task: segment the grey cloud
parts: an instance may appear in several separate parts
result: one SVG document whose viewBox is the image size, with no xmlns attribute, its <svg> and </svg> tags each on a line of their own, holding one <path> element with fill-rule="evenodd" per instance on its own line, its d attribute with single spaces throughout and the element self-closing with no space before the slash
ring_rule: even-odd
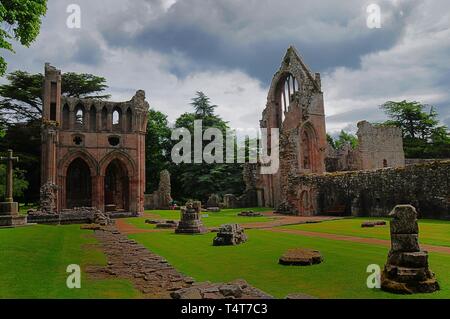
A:
<svg viewBox="0 0 450 319">
<path fill-rule="evenodd" d="M 304 1 L 300 3 L 296 0 L 284 1 L 241 1 L 219 0 L 210 1 L 198 0 L 180 0 L 165 13 L 161 13 L 153 19 L 147 19 L 135 11 L 139 4 L 134 4 L 132 12 L 125 12 L 124 16 L 113 18 L 107 23 L 100 26 L 103 36 L 111 46 L 121 47 L 125 46 L 137 50 L 151 49 L 167 54 L 178 52 L 190 61 L 189 66 L 181 67 L 175 63 L 171 71 L 178 75 L 184 75 L 202 68 L 238 68 L 267 83 L 275 70 L 285 49 L 291 44 L 296 45 L 313 70 L 321 71 L 337 66 L 358 67 L 361 55 L 390 48 L 402 37 L 406 16 L 414 7 L 416 1 L 404 2 L 398 9 L 385 0 L 381 2 L 388 18 L 383 28 L 375 30 L 368 29 L 365 24 L 366 19 L 365 4 L 355 0 L 343 2 L 329 1 Z M 130 33 L 125 26 L 128 19 L 136 19 L 141 26 L 138 32 Z M 403 18 L 395 16 L 400 9 L 405 13 Z"/>
<path fill-rule="evenodd" d="M 103 60 L 104 54 L 100 44 L 98 40 L 97 40 L 91 35 L 87 33 L 84 33 L 77 42 L 77 46 L 75 51 L 72 57 L 72 62 L 74 62 L 91 66 L 100 64 Z"/>
</svg>

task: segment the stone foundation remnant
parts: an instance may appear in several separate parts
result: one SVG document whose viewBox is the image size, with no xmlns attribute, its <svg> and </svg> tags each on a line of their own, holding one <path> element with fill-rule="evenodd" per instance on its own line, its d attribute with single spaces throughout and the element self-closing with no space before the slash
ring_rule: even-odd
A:
<svg viewBox="0 0 450 319">
<path fill-rule="evenodd" d="M 323 261 L 323 257 L 319 251 L 315 250 L 300 248 L 291 249 L 286 252 L 279 260 L 279 264 L 284 265 L 307 266 L 313 265 L 315 264 L 319 264 Z"/>
<path fill-rule="evenodd" d="M 393 218 L 390 224 L 391 236 L 391 249 L 389 253 L 387 262 L 381 277 L 381 286 L 382 290 L 400 294 L 429 293 L 439 290 L 440 288 L 433 272 L 429 269 L 428 260 L 428 253 L 420 249 L 418 238 L 418 234 L 419 230 L 417 220 L 417 211 L 412 205 L 399 205 L 394 208 L 390 214 Z"/>
<path fill-rule="evenodd" d="M 210 212 L 219 212 L 221 211 L 220 207 L 210 207 L 205 211 Z"/>
<path fill-rule="evenodd" d="M 273 297 L 256 288 L 252 287 L 245 280 L 239 279 L 232 282 L 224 284 L 219 283 L 215 284 L 207 282 L 199 283 L 194 283 L 191 287 L 178 290 L 171 293 L 171 297 L 174 299 L 273 299 Z"/>
<path fill-rule="evenodd" d="M 7 165 L 6 176 L 6 186 L 5 201 L 0 203 L 0 227 L 12 227 L 21 226 L 27 224 L 27 216 L 19 216 L 19 204 L 13 200 L 13 162 L 20 160 L 18 157 L 13 157 L 13 151 L 8 149 L 8 157 L 0 157 L 0 161 L 5 161 Z"/>
<path fill-rule="evenodd" d="M 208 232 L 204 226 L 201 220 L 201 202 L 195 201 L 197 202 L 188 201 L 185 207 L 181 207 L 181 219 L 175 231 L 176 234 L 199 234 Z"/>
<path fill-rule="evenodd" d="M 156 225 L 156 228 L 168 229 L 173 228 L 177 228 L 178 226 L 178 222 L 173 220 L 154 220 L 149 219 L 145 220 L 146 225 L 147 224 L 151 224 Z"/>
<path fill-rule="evenodd" d="M 362 229 L 363 228 L 370 228 L 378 226 L 386 226 L 387 223 L 384 221 L 366 221 L 361 224 Z"/>
<path fill-rule="evenodd" d="M 221 203 L 221 200 L 219 195 L 215 194 L 211 194 L 207 201 L 206 208 L 213 208 L 220 207 Z"/>
<path fill-rule="evenodd" d="M 216 237 L 214 238 L 213 243 L 214 246 L 237 245 L 241 244 L 247 241 L 247 237 L 245 233 L 243 228 L 237 224 L 225 224 L 220 227 Z"/>
<path fill-rule="evenodd" d="M 258 212 L 248 211 L 244 211 L 240 213 L 239 212 L 238 216 L 245 217 L 260 217 L 264 216 L 262 214 Z"/>
<path fill-rule="evenodd" d="M 112 212 L 111 213 L 107 212 L 104 213 L 100 210 L 96 208 L 92 207 L 77 207 L 72 209 L 65 209 L 58 213 L 48 213 L 40 209 L 36 210 L 30 210 L 28 213 L 28 220 L 36 223 L 43 224 L 57 225 L 59 224 L 63 225 L 72 224 L 97 224 L 103 226 L 109 225 L 113 224 L 112 218 L 116 218 L 116 213 Z"/>
</svg>

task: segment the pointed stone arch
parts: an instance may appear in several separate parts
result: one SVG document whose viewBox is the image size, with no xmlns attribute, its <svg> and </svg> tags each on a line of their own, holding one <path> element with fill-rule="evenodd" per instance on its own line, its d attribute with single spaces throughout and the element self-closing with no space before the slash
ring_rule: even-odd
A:
<svg viewBox="0 0 450 319">
<path fill-rule="evenodd" d="M 304 171 L 308 171 L 313 173 L 317 173 L 320 168 L 317 164 L 320 150 L 318 148 L 318 138 L 317 133 L 312 124 L 308 120 L 299 127 L 299 131 L 298 152 L 297 150 L 298 158 L 298 162 L 300 170 Z"/>
<path fill-rule="evenodd" d="M 100 188 L 103 210 L 108 211 L 116 211 L 120 210 L 129 211 L 136 211 L 138 203 L 131 195 L 136 193 L 136 178 L 138 174 L 135 171 L 135 164 L 130 155 L 125 152 L 117 150 L 109 153 L 100 161 L 99 169 L 100 181 Z"/>
<path fill-rule="evenodd" d="M 82 195 L 88 198 L 85 202 L 79 204 L 86 205 L 90 203 L 90 206 L 95 207 L 97 203 L 95 200 L 97 194 L 96 189 L 96 182 L 98 174 L 98 166 L 96 162 L 89 153 L 83 150 L 78 150 L 67 153 L 59 162 L 59 168 L 58 185 L 60 185 L 59 194 L 60 192 L 59 201 L 59 207 L 64 209 L 69 208 L 74 208 L 68 206 L 73 206 L 76 200 L 76 197 L 70 195 L 71 192 L 76 192 L 80 191 L 72 188 L 77 185 L 72 183 L 78 183 L 86 188 L 86 182 L 90 185 L 88 194 Z M 77 174 L 71 174 L 70 166 L 76 161 L 82 161 L 88 171 L 88 173 L 82 175 L 83 182 L 77 181 Z M 77 168 L 81 170 L 82 164 Z"/>
</svg>

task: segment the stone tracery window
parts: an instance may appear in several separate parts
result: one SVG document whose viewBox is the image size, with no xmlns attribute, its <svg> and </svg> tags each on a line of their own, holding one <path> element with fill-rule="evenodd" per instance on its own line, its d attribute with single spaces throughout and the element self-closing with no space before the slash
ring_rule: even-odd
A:
<svg viewBox="0 0 450 319">
<path fill-rule="evenodd" d="M 80 104 L 76 106 L 75 111 L 75 128 L 79 129 L 84 127 L 85 121 L 85 111 L 83 105 Z"/>
<path fill-rule="evenodd" d="M 122 120 L 122 112 L 120 108 L 118 107 L 117 107 L 113 109 L 112 118 L 112 126 L 114 131 L 119 131 L 121 130 Z"/>
<path fill-rule="evenodd" d="M 294 98 L 294 93 L 299 90 L 299 85 L 297 79 L 293 75 L 289 73 L 282 81 L 280 88 L 279 94 L 280 112 L 280 117 L 281 123 L 284 122 L 285 114 L 288 110 L 290 105 Z"/>
<path fill-rule="evenodd" d="M 308 130 L 303 130 L 302 137 L 301 137 L 302 163 L 303 169 L 311 169 L 311 139 L 307 131 Z"/>
</svg>

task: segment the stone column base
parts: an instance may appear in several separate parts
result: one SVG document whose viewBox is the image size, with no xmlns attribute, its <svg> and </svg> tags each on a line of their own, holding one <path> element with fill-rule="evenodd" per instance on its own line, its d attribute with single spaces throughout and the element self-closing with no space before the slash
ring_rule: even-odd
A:
<svg viewBox="0 0 450 319">
<path fill-rule="evenodd" d="M 0 227 L 10 227 L 23 226 L 27 224 L 27 217 L 25 216 L 20 216 L 18 212 L 18 203 L 16 202 L 0 202 Z"/>
<path fill-rule="evenodd" d="M 0 227 L 12 227 L 23 226 L 27 224 L 27 217 L 25 216 L 20 216 L 16 215 L 18 216 L 0 216 Z"/>
</svg>

